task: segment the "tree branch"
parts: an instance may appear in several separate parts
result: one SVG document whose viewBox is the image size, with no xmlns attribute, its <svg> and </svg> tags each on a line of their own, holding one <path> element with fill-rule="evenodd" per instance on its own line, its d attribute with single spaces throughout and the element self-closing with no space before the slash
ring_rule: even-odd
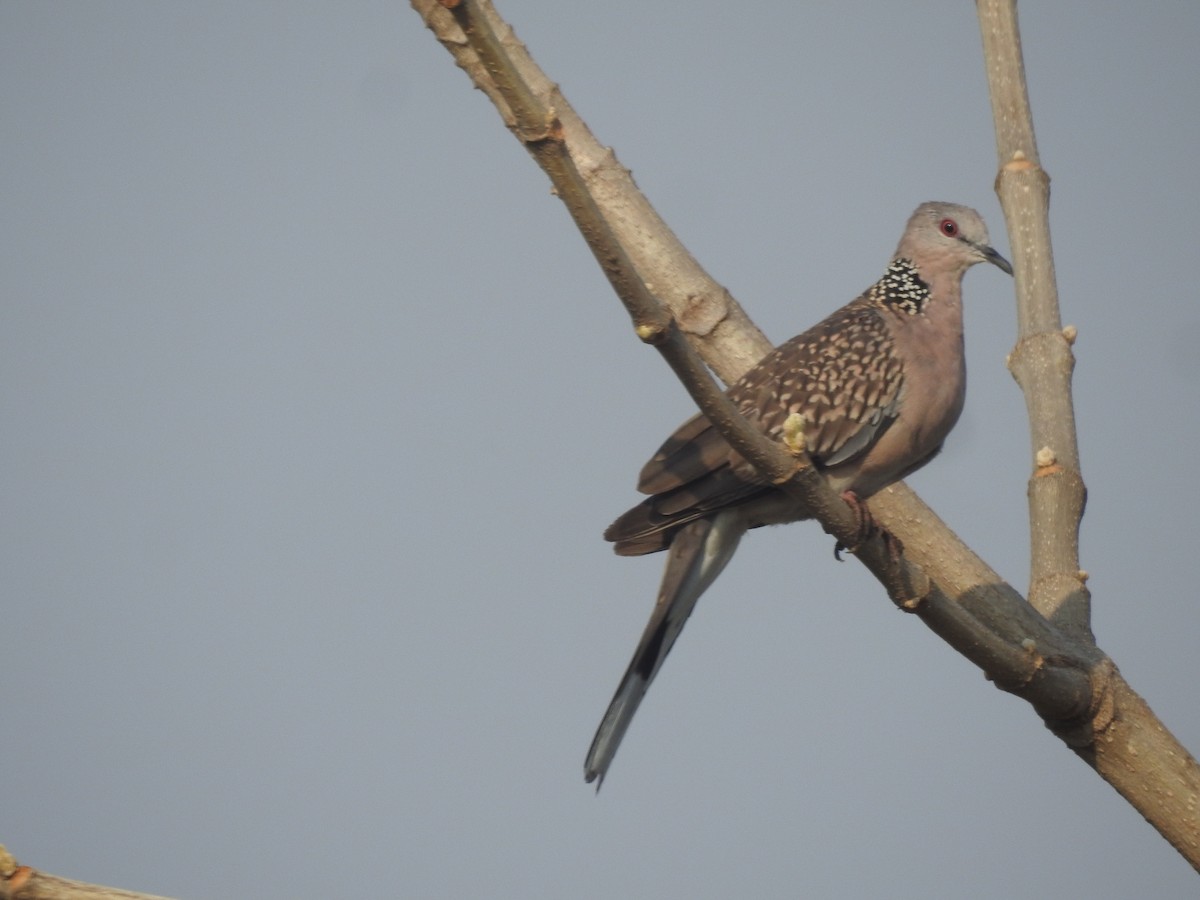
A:
<svg viewBox="0 0 1200 900">
<path fill-rule="evenodd" d="M 1064 331 L 1060 318 L 1048 219 L 1049 178 L 1039 163 L 1025 80 L 1015 6 L 1011 0 L 980 0 L 978 7 L 994 119 L 1000 170 L 995 183 L 1009 231 L 1015 271 L 1019 336 L 1007 364 L 1026 397 L 1034 465 L 1029 487 L 1032 565 L 1029 599 L 1033 606 L 1062 629 L 1091 642 L 1090 597 L 1079 563 L 1078 534 L 1086 493 L 1080 470 L 1071 389 L 1075 329 Z"/>
<path fill-rule="evenodd" d="M 1067 470 L 1079 471 L 1072 424 L 1065 433 L 1058 421 L 1063 403 L 1044 405 L 1028 393 L 1036 445 L 1051 447 L 1053 459 L 1043 454 L 1030 490 L 1039 511 L 1034 545 L 1053 549 L 1036 556 L 1035 589 L 1051 619 L 1046 619 L 967 548 L 906 485 L 895 485 L 871 499 L 872 513 L 906 546 L 902 559 L 892 560 L 878 541 L 869 542 L 859 555 L 901 608 L 917 613 L 932 630 L 980 667 L 998 686 L 1028 700 L 1057 735 L 1116 785 L 1120 776 L 1097 764 L 1097 743 L 1118 736 L 1145 755 L 1125 775 L 1131 781 L 1139 772 L 1144 794 L 1135 800 L 1133 786 L 1117 787 L 1195 866 L 1200 866 L 1200 823 L 1186 801 L 1200 793 L 1200 772 L 1092 642 L 1086 626 L 1086 590 L 1077 565 L 1063 569 L 1063 543 L 1042 521 L 1045 508 L 1059 524 L 1071 516 L 1074 484 Z M 805 460 L 746 425 L 708 375 L 695 352 L 727 383 L 739 377 L 771 347 L 724 289 L 708 276 L 658 217 L 611 152 L 601 146 L 486 0 L 444 0 L 449 12 L 433 0 L 412 0 L 413 5 L 477 86 L 490 96 L 510 129 L 545 170 L 632 317 L 638 336 L 658 347 L 715 427 L 772 482 L 802 499 L 827 531 L 841 538 L 851 537 L 849 511 Z M 1054 374 L 1069 387 L 1070 350 L 1054 311 L 1051 324 L 1033 317 L 1013 370 L 1023 385 Z M 1038 180 L 1031 125 L 1023 126 L 1015 98 L 993 92 L 993 104 L 1028 155 L 997 182 L 1005 190 L 1027 190 L 1025 179 Z M 1034 252 L 1024 244 L 1049 233 L 1020 218 L 1013 243 L 1020 292 L 1032 285 L 1029 268 Z M 989 75 L 1020 82 L 1019 51 L 1017 75 L 989 54 Z M 1021 356 L 1037 359 L 1027 376 Z M 1063 593 L 1061 581 L 1065 572 L 1074 589 Z M 1085 628 L 1071 610 L 1083 606 Z M 995 25 L 984 25 L 985 45 Z M 1057 353 L 1033 354 L 1047 345 Z M 1159 776 L 1147 778 L 1147 765 Z"/>
<path fill-rule="evenodd" d="M 1200 767 L 1120 675 L 1115 665 L 1096 648 L 1090 625 L 1090 593 L 1086 586 L 1087 574 L 1079 567 L 1078 534 L 1087 494 L 1080 469 L 1071 388 L 1076 330 L 1061 325 L 1049 227 L 1049 177 L 1040 166 L 1025 79 L 1015 0 L 977 0 L 1000 168 L 995 184 L 1008 226 L 1016 278 L 1019 337 L 1008 364 L 1026 399 L 1034 464 L 1028 491 L 1031 535 L 1031 604 L 1082 647 L 1094 650 L 1092 740 L 1082 744 L 1067 742 L 1108 781 L 1196 867 L 1200 870 L 1200 826 L 1195 799 L 1200 793 Z"/>
<path fill-rule="evenodd" d="M 612 150 L 601 145 L 555 86 L 537 66 L 507 24 L 501 20 L 490 3 L 471 3 L 466 13 L 488 24 L 509 63 L 505 70 L 525 85 L 512 89 L 539 98 L 543 107 L 552 111 L 574 163 L 596 205 L 604 210 L 606 221 L 639 273 L 651 273 L 656 277 L 642 279 L 671 310 L 678 325 L 721 379 L 729 383 L 769 352 L 772 345 L 729 294 L 703 270 L 637 188 L 628 170 L 619 164 Z M 491 98 L 507 127 L 531 151 L 518 126 L 516 116 L 451 11 L 434 0 L 413 0 L 413 7 L 479 89 Z"/>
<path fill-rule="evenodd" d="M 90 884 L 43 873 L 28 866 L 18 865 L 6 848 L 0 845 L 0 900 L 92 900 L 170 900 L 167 898 Z"/>
<path fill-rule="evenodd" d="M 465 70 L 487 80 L 479 86 L 504 102 L 509 126 L 545 171 L 632 318 L 639 338 L 657 347 L 702 410 L 735 448 L 775 485 L 797 497 L 830 534 L 847 543 L 857 538 L 856 520 L 847 507 L 798 451 L 787 452 L 743 419 L 672 324 L 672 316 L 644 285 L 613 224 L 628 221 L 624 195 L 605 204 L 587 195 L 585 179 L 575 162 L 578 156 L 566 121 L 580 122 L 558 90 L 545 81 L 548 90 L 540 95 L 537 82 L 523 79 L 535 68 L 527 53 L 487 3 L 457 2 L 451 8 L 452 21 L 436 19 L 436 4 L 417 4 L 447 46 L 471 51 L 459 60 Z M 1021 627 L 999 629 L 976 618 L 960 599 L 948 596 L 909 558 L 895 559 L 878 540 L 860 549 L 857 555 L 887 589 L 897 607 L 918 614 L 933 629 L 1000 683 L 1060 717 L 1074 722 L 1087 707 L 1086 661 L 1072 661 L 1068 645 L 1057 640 L 1038 616 L 1026 616 Z M 695 278 L 717 287 L 681 247 L 672 251 L 672 258 L 686 257 L 696 269 Z M 649 267 L 655 289 L 668 287 L 669 274 Z M 1057 647 L 1052 666 L 1030 646 Z M 753 363 L 737 360 L 725 380 L 734 380 Z M 649 208 L 630 180 L 626 186 Z M 664 301 L 671 306 L 672 294 L 664 289 Z M 1025 604 L 1011 590 L 1018 610 Z M 701 342 L 699 350 L 707 355 L 710 345 Z M 672 311 L 686 320 L 691 308 L 680 312 Z M 677 242 L 668 231 L 660 240 Z M 642 272 L 656 261 L 645 259 Z M 465 45 L 453 37 L 462 34 Z"/>
</svg>

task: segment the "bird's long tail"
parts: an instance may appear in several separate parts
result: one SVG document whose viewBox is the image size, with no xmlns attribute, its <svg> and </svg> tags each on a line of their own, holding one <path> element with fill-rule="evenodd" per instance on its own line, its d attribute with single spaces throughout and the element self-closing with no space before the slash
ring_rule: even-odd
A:
<svg viewBox="0 0 1200 900">
<path fill-rule="evenodd" d="M 677 533 L 671 543 L 657 602 L 639 644 L 596 733 L 585 761 L 585 781 L 596 781 L 598 790 L 622 739 L 641 701 L 700 597 L 720 573 L 733 555 L 746 528 L 745 520 L 736 509 L 726 509 L 711 517 L 692 522 Z"/>
</svg>

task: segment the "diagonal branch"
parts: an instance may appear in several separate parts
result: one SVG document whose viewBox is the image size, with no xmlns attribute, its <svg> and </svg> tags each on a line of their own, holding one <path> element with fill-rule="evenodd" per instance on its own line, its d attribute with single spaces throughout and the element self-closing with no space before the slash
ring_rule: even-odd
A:
<svg viewBox="0 0 1200 900">
<path fill-rule="evenodd" d="M 678 310 L 669 291 L 670 273 L 661 273 L 652 257 L 635 266 L 636 243 L 628 252 L 618 228 L 630 222 L 625 196 L 606 204 L 588 194 L 589 185 L 575 159 L 587 156 L 577 151 L 569 121 L 582 125 L 558 90 L 545 80 L 546 91 L 525 74 L 537 68 L 488 3 L 455 2 L 445 18 L 436 4 L 416 3 L 446 45 L 458 50 L 460 65 L 475 77 L 486 76 L 485 92 L 503 102 L 508 126 L 545 171 L 632 318 L 639 337 L 657 347 L 702 410 L 736 450 L 755 465 L 766 478 L 804 503 L 826 530 L 844 542 L 854 541 L 857 523 L 848 508 L 804 458 L 799 459 L 743 419 L 674 325 L 672 315 L 687 322 L 691 309 Z M 931 579 L 910 554 L 895 560 L 880 541 L 872 541 L 857 554 L 901 609 L 917 613 L 928 626 L 989 674 L 996 683 L 1030 700 L 1052 718 L 1074 722 L 1085 716 L 1092 696 L 1085 675 L 1090 661 L 1079 657 L 1011 588 L 983 592 L 979 584 L 963 586 L 959 595 L 947 594 L 937 578 Z M 753 361 L 732 368 L 726 365 L 727 381 L 738 377 Z M 661 290 L 669 312 L 643 281 L 648 272 L 656 291 Z M 985 567 L 989 584 L 1001 585 L 999 577 Z M 694 262 L 697 279 L 712 280 Z M 983 600 L 968 604 L 963 598 L 982 593 Z M 996 617 L 994 610 L 1011 607 L 1009 616 Z M 664 240 L 676 240 L 668 231 Z"/>
<path fill-rule="evenodd" d="M 731 297 L 705 273 L 660 219 L 609 150 L 601 146 L 486 0 L 442 0 L 412 0 L 413 5 L 477 86 L 490 96 L 510 129 L 545 170 L 634 321 L 638 336 L 657 347 L 725 438 L 774 483 L 801 498 L 828 532 L 849 537 L 850 513 L 811 467 L 740 420 L 695 353 L 727 383 L 736 379 L 771 348 Z M 1130 757 L 1125 786 L 1117 787 L 1195 866 L 1200 866 L 1200 820 L 1187 801 L 1200 793 L 1200 769 L 1127 684 L 1072 617 L 1045 619 L 969 549 L 905 485 L 895 485 L 871 498 L 872 513 L 906 546 L 903 558 L 891 561 L 878 542 L 870 542 L 859 556 L 902 609 L 914 612 L 935 632 L 982 669 L 998 686 L 1028 700 L 1056 733 L 1116 786 L 1119 775 L 1096 762 L 1108 753 L 1096 746 L 1120 734 Z M 1053 469 L 1057 462 L 1077 460 L 1072 430 L 1069 443 L 1055 437 L 1056 461 L 1034 483 L 1071 485 Z M 1015 260 L 1030 259 L 1014 240 Z M 1082 574 L 1075 565 L 1076 587 L 1082 587 Z"/>
<path fill-rule="evenodd" d="M 4 846 L 0 845 L 0 900 L 87 900 L 170 900 L 167 898 L 87 883 L 48 874 L 24 865 L 19 865 Z"/>
<path fill-rule="evenodd" d="M 730 383 L 770 351 L 771 344 L 730 295 L 703 270 L 633 183 L 630 172 L 619 164 L 612 150 L 600 144 L 554 84 L 546 77 L 490 3 L 471 3 L 465 13 L 488 25 L 508 61 L 503 74 L 519 79 L 524 88 L 514 87 L 512 92 L 529 92 L 554 114 L 573 161 L 597 206 L 605 211 L 606 224 L 624 248 L 633 265 L 673 313 L 679 327 L 721 379 Z M 492 74 L 488 72 L 451 11 L 434 0 L 413 0 L 413 5 L 433 33 L 480 90 L 492 100 L 507 127 L 525 144 L 514 113 Z"/>
</svg>

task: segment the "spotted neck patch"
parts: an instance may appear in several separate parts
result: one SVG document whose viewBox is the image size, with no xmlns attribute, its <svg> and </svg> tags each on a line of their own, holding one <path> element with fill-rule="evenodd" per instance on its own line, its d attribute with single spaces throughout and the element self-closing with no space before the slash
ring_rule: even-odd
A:
<svg viewBox="0 0 1200 900">
<path fill-rule="evenodd" d="M 919 314 L 930 297 L 929 285 L 920 277 L 914 264 L 909 259 L 899 258 L 892 261 L 882 278 L 868 290 L 870 301 L 912 316 Z"/>
</svg>

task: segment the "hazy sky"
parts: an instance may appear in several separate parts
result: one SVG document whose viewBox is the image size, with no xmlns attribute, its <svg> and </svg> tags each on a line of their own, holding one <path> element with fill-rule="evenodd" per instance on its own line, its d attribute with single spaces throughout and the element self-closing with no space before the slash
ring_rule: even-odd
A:
<svg viewBox="0 0 1200 900">
<path fill-rule="evenodd" d="M 71 877 L 182 897 L 625 898 L 1195 897 L 1196 875 L 1122 799 L 1044 729 L 1026 704 L 998 691 L 912 617 L 901 616 L 859 564 L 834 562 L 831 540 L 812 524 L 756 531 L 702 603 L 649 695 L 598 797 L 582 780 L 583 755 L 652 606 L 662 559 L 617 559 L 600 533 L 632 501 L 639 466 L 689 411 L 689 400 L 654 352 L 641 345 L 544 177 L 405 3 L 8 3 L 0 4 L 0 549 L 6 631 L 0 691 L 5 716 L 0 840 L 23 862 Z M 997 161 L 972 3 L 578 4 L 501 0 L 501 12 L 686 243 L 775 341 L 803 330 L 876 280 L 916 204 L 939 198 L 979 207 L 1001 253 L 1011 248 L 992 188 Z M 1079 327 L 1075 396 L 1089 504 L 1081 538 L 1100 644 L 1185 744 L 1200 749 L 1200 608 L 1194 587 L 1200 398 L 1200 313 L 1194 263 L 1200 243 L 1200 4 L 1076 2 L 1024 5 L 1023 40 L 1042 161 L 1053 178 L 1052 224 L 1064 320 Z M 969 398 L 943 455 L 910 483 L 989 562 L 1023 591 L 1029 574 L 1025 491 L 1031 460 L 1022 396 L 1003 365 L 1016 333 L 1011 281 L 989 266 L 966 277 Z"/>
</svg>

